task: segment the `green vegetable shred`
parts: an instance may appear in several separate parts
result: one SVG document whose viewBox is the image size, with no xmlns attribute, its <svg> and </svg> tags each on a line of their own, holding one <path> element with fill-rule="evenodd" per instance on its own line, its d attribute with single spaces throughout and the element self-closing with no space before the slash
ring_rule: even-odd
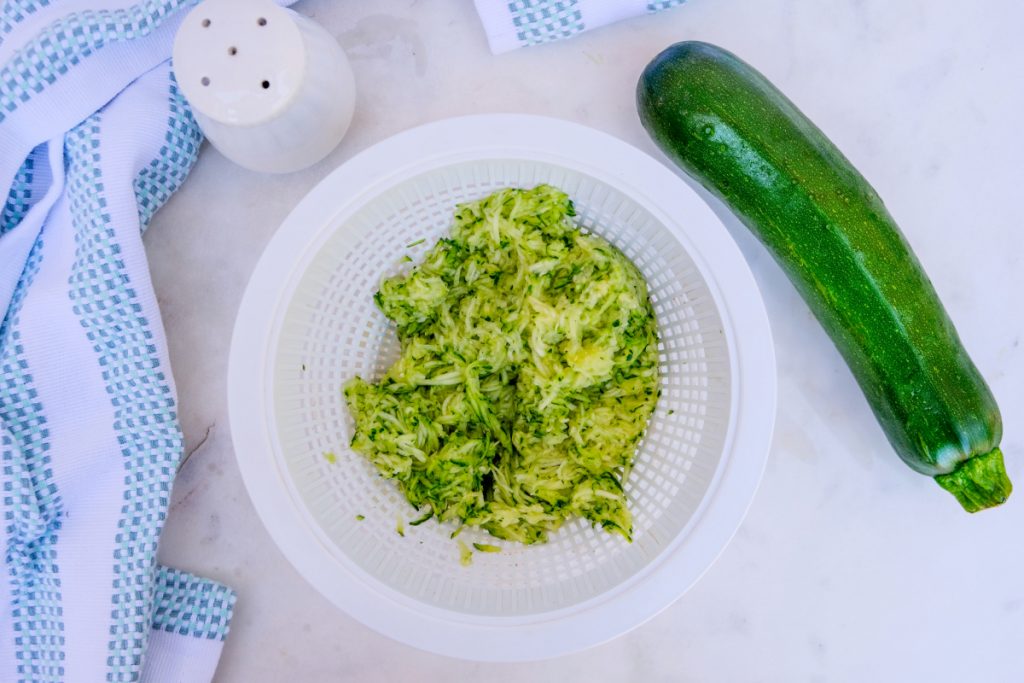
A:
<svg viewBox="0 0 1024 683">
<path fill-rule="evenodd" d="M 463 566 L 470 566 L 472 563 L 472 559 L 473 555 L 471 549 L 461 540 L 457 542 L 460 554 L 460 564 Z"/>
<path fill-rule="evenodd" d="M 629 539 L 633 525 L 622 486 L 658 395 L 657 325 L 644 280 L 630 260 L 602 238 L 581 232 L 571 219 L 575 214 L 568 195 L 546 184 L 530 190 L 503 189 L 479 201 L 457 206 L 450 238 L 441 239 L 408 274 L 383 281 L 374 301 L 396 325 L 402 355 L 377 384 L 355 377 L 343 389 L 356 425 L 352 448 L 368 457 L 384 477 L 394 479 L 411 504 L 439 519 L 482 528 L 494 536 L 529 544 L 543 542 L 568 519 L 578 516 Z"/>
<path fill-rule="evenodd" d="M 472 547 L 481 552 L 493 553 L 497 553 L 501 551 L 500 547 L 489 544 L 485 544 L 473 542 Z"/>
</svg>

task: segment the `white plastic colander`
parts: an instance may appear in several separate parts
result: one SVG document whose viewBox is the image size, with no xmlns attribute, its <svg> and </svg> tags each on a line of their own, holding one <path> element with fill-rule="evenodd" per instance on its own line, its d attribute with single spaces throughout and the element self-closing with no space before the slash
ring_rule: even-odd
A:
<svg viewBox="0 0 1024 683">
<path fill-rule="evenodd" d="M 775 369 L 770 330 L 758 289 L 740 253 L 717 218 L 686 184 L 656 161 L 613 137 L 575 124 L 532 116 L 492 115 L 446 120 L 404 132 L 355 157 L 328 176 L 291 213 L 267 248 L 246 291 L 234 332 L 229 372 L 231 430 L 240 468 L 257 511 L 284 554 L 317 589 L 347 612 L 386 635 L 433 652 L 476 660 L 527 660 L 554 656 L 601 643 L 643 622 L 676 599 L 707 569 L 735 531 L 756 489 L 768 453 L 775 410 Z M 407 522 L 417 516 L 392 483 L 379 477 L 366 459 L 348 448 L 353 428 L 340 388 L 353 375 L 376 380 L 398 355 L 397 336 L 371 299 L 382 278 L 403 271 L 449 229 L 455 205 L 509 186 L 532 187 L 541 183 L 555 184 L 574 199 L 580 225 L 617 245 L 644 273 L 659 322 L 662 395 L 625 487 L 635 523 L 632 544 L 578 520 L 557 531 L 546 545 L 526 547 L 467 529 L 458 538 L 501 546 L 500 553 L 475 553 L 471 567 L 462 566 L 452 527 L 431 521 L 414 527 Z M 403 518 L 404 537 L 395 530 Z"/>
</svg>

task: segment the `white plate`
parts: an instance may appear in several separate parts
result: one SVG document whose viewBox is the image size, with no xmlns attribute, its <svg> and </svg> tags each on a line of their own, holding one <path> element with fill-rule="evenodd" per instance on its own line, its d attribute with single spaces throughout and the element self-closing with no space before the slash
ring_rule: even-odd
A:
<svg viewBox="0 0 1024 683">
<path fill-rule="evenodd" d="M 553 657 L 604 642 L 644 622 L 683 594 L 715 560 L 739 525 L 758 485 L 769 448 L 775 411 L 776 376 L 770 329 L 757 286 L 737 247 L 711 210 L 670 170 L 622 141 L 576 124 L 533 116 L 491 115 L 446 120 L 404 132 L 369 149 L 335 170 L 295 208 L 267 247 L 248 286 L 235 326 L 229 369 L 229 403 L 232 434 L 240 469 L 256 508 L 275 541 L 301 574 L 330 600 L 380 633 L 425 650 L 467 659 L 512 661 Z M 455 204 L 509 185 L 528 186 L 547 181 L 566 190 L 576 203 L 580 224 L 618 245 L 645 274 L 659 322 L 663 393 L 626 486 L 636 527 L 632 544 L 576 521 L 557 531 L 547 545 L 527 547 L 501 542 L 502 553 L 476 555 L 472 567 L 461 567 L 451 528 L 431 522 L 395 534 L 396 515 L 415 516 L 391 483 L 376 476 L 368 461 L 346 448 L 352 427 L 339 389 L 354 373 L 374 378 L 398 352 L 394 334 L 370 299 L 381 277 L 399 271 L 403 254 L 419 255 L 447 230 Z M 470 530 L 459 537 L 469 542 L 489 538 Z"/>
</svg>

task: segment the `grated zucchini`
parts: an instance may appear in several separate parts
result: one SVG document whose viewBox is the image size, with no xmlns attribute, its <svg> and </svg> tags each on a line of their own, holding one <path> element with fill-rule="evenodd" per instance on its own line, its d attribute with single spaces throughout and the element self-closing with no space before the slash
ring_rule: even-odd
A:
<svg viewBox="0 0 1024 683">
<path fill-rule="evenodd" d="M 457 543 L 460 555 L 460 564 L 463 566 L 470 566 L 472 563 L 473 554 L 470 549 L 463 541 L 459 540 Z"/>
<path fill-rule="evenodd" d="M 505 189 L 457 208 L 450 238 L 441 239 L 407 275 L 384 280 L 374 300 L 396 326 L 402 355 L 377 384 L 356 377 L 345 385 L 344 394 L 357 426 L 350 446 L 369 458 L 383 476 L 395 480 L 412 506 L 430 511 L 436 519 L 480 527 L 497 537 L 529 544 L 547 541 L 548 534 L 576 515 L 630 539 L 632 524 L 623 487 L 636 449 L 658 397 L 657 324 L 642 275 L 623 254 L 602 238 L 581 232 L 570 218 L 576 214 L 567 194 L 544 184 L 531 190 Z"/>
<path fill-rule="evenodd" d="M 473 542 L 472 545 L 477 551 L 491 553 L 497 553 L 501 552 L 501 548 L 490 544 L 485 544 Z"/>
</svg>

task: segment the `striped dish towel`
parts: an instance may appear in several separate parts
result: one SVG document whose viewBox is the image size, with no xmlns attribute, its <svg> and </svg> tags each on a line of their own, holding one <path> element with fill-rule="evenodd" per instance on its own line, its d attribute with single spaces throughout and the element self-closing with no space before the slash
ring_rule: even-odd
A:
<svg viewBox="0 0 1024 683">
<path fill-rule="evenodd" d="M 95 0 L 91 1 L 6 0 L 0 8 L 0 187 L 7 199 L 0 212 L 0 504 L 5 559 L 0 587 L 0 682 L 210 681 L 230 622 L 235 594 L 225 586 L 156 564 L 157 541 L 166 516 L 172 481 L 183 450 L 163 328 L 140 236 L 155 212 L 179 186 L 195 161 L 202 137 L 175 84 L 168 61 L 173 37 L 188 0 Z"/>
<path fill-rule="evenodd" d="M 682 4 L 686 0 L 474 0 L 486 32 L 489 44 L 493 53 L 497 54 L 518 48 L 570 37 L 579 33 L 627 18 L 656 12 Z"/>
</svg>

